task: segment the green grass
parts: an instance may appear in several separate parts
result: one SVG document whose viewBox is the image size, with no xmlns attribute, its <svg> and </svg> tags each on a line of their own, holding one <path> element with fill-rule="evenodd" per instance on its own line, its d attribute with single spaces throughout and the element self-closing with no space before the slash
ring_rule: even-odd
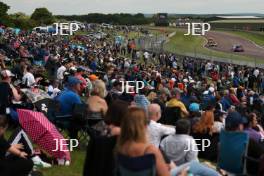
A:
<svg viewBox="0 0 264 176">
<path fill-rule="evenodd" d="M 50 168 L 46 169 L 42 169 L 41 172 L 42 172 L 44 176 L 81 176 L 83 172 L 83 169 L 85 158 L 86 153 L 87 152 L 78 150 L 76 151 L 71 152 L 71 165 L 69 166 L 53 166 Z"/>
<path fill-rule="evenodd" d="M 89 33 L 90 32 L 78 30 L 75 34 L 76 35 L 88 35 Z"/>
<path fill-rule="evenodd" d="M 147 26 L 146 28 L 154 35 L 169 34 L 175 31 L 177 29 L 174 27 L 159 27 Z"/>
<path fill-rule="evenodd" d="M 264 32 L 260 33 L 262 32 L 258 32 L 242 31 L 226 31 L 226 32 L 234 34 L 241 37 L 242 38 L 253 41 L 253 42 L 257 44 L 257 45 L 264 46 Z"/>
<path fill-rule="evenodd" d="M 253 63 L 256 59 L 256 63 L 264 63 L 264 60 L 263 60 L 256 58 L 251 57 L 238 55 L 231 53 L 226 53 L 218 51 L 216 51 L 203 47 L 206 43 L 206 39 L 204 37 L 200 36 L 190 36 L 192 35 L 186 36 L 184 35 L 185 31 L 180 29 L 177 29 L 176 35 L 173 36 L 168 43 L 165 44 L 164 49 L 169 52 L 172 52 L 178 54 L 190 56 L 205 57 L 209 59 L 212 58 L 216 58 L 223 60 L 235 61 L 233 60 L 240 61 L 245 61 L 246 63 L 250 62 Z"/>
<path fill-rule="evenodd" d="M 43 174 L 43 176 L 81 176 L 83 172 L 83 168 L 85 160 L 86 152 L 85 150 L 84 150 L 77 149 L 72 152 L 71 153 L 71 165 L 69 166 L 52 166 L 51 168 L 39 169 Z M 5 139 L 8 139 L 11 135 L 13 131 L 13 129 L 9 129 L 4 133 Z M 35 146 L 34 143 L 33 146 Z"/>
<path fill-rule="evenodd" d="M 124 36 L 125 37 L 127 35 L 128 39 L 134 39 L 138 38 L 143 35 L 141 32 L 133 32 L 135 31 L 130 32 L 127 34 L 123 32 L 124 31 L 118 31 L 116 34 L 116 36 L 121 35 L 119 36 Z"/>
</svg>

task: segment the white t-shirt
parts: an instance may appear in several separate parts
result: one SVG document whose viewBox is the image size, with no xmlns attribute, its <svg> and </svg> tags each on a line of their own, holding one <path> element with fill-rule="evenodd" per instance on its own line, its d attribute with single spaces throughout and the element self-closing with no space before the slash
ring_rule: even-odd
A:
<svg viewBox="0 0 264 176">
<path fill-rule="evenodd" d="M 222 128 L 223 130 L 225 126 L 224 127 L 224 123 L 216 121 L 215 120 L 213 127 L 214 128 L 215 128 L 217 132 L 221 132 Z"/>
<path fill-rule="evenodd" d="M 161 143 L 161 138 L 166 135 L 174 134 L 175 132 L 175 128 L 166 126 L 156 122 L 152 120 L 151 120 L 148 126 L 148 136 L 149 142 L 157 147 L 159 147 L 160 141 Z"/>
<path fill-rule="evenodd" d="M 66 67 L 62 65 L 62 66 L 58 68 L 57 73 L 57 79 L 62 80 L 64 79 L 64 72 L 66 71 Z"/>
<path fill-rule="evenodd" d="M 198 161 L 198 150 L 197 145 L 194 139 L 190 136 L 185 134 L 181 134 L 177 135 L 178 134 L 172 134 L 174 135 L 170 135 L 161 141 L 160 147 L 169 159 L 175 162 L 176 165 L 179 165 L 187 163 L 193 161 Z"/>
<path fill-rule="evenodd" d="M 149 54 L 150 53 L 146 52 L 145 51 L 144 56 L 147 60 L 149 58 Z"/>
<path fill-rule="evenodd" d="M 253 73 L 255 77 L 258 77 L 259 73 L 259 70 L 257 69 L 255 69 Z"/>
<path fill-rule="evenodd" d="M 35 79 L 33 74 L 29 72 L 28 72 L 23 76 L 22 80 L 22 84 L 23 84 L 29 87 L 33 85 L 35 83 Z"/>
</svg>

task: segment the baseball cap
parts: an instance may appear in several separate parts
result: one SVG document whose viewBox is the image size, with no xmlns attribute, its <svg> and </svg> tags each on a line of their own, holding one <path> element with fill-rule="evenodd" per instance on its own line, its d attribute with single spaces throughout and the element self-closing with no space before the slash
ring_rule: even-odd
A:
<svg viewBox="0 0 264 176">
<path fill-rule="evenodd" d="M 198 112 L 200 109 L 200 105 L 197 103 L 191 103 L 189 107 L 189 110 L 192 112 Z"/>
<path fill-rule="evenodd" d="M 2 70 L 1 72 L 1 76 L 4 77 L 11 77 L 16 76 L 9 70 Z"/>
<path fill-rule="evenodd" d="M 78 67 L 77 70 L 77 72 L 81 72 L 86 70 L 82 67 Z"/>
<path fill-rule="evenodd" d="M 73 76 L 69 76 L 67 82 L 69 86 L 73 86 L 80 83 L 82 82 L 77 78 Z"/>
<path fill-rule="evenodd" d="M 75 72 L 77 71 L 77 68 L 74 66 L 73 66 L 68 69 Z"/>
<path fill-rule="evenodd" d="M 94 75 L 96 74 L 91 74 L 90 76 L 89 74 L 89 79 L 92 81 L 94 81 L 98 79 L 98 76 Z"/>
<path fill-rule="evenodd" d="M 242 124 L 247 123 L 247 119 L 245 117 L 241 116 L 241 114 L 235 111 L 233 112 L 228 113 L 227 117 L 226 118 L 226 122 L 225 122 L 227 127 L 235 127 L 239 125 L 240 124 Z"/>
</svg>

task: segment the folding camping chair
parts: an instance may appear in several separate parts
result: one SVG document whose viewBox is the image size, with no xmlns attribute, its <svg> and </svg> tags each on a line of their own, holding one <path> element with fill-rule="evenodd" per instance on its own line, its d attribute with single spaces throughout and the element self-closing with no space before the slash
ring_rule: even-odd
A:
<svg viewBox="0 0 264 176">
<path fill-rule="evenodd" d="M 94 129 L 90 128 L 88 130 L 89 137 L 89 142 L 86 149 L 86 154 L 84 168 L 83 172 L 83 176 L 88 176 L 109 175 L 113 175 L 115 164 L 113 161 L 115 157 L 114 158 L 114 154 L 113 149 L 115 148 L 117 137 L 113 136 L 109 136 L 103 135 L 99 132 Z"/>
<path fill-rule="evenodd" d="M 36 102 L 35 105 L 38 110 L 42 112 L 43 110 L 38 108 L 42 108 L 44 103 L 47 109 L 44 113 L 51 122 L 56 126 L 58 130 L 62 133 L 65 131 L 63 130 L 69 129 L 69 128 L 72 123 L 72 115 L 60 115 L 60 103 L 56 100 L 52 99 L 46 100 L 47 99 Z"/>
<path fill-rule="evenodd" d="M 231 132 L 222 130 L 220 134 L 220 151 L 218 159 L 218 167 L 226 171 L 232 175 L 248 175 L 246 167 L 246 160 L 250 160 L 258 162 L 254 159 L 247 156 L 247 153 L 249 141 L 249 137 L 247 133 L 241 132 Z"/>
<path fill-rule="evenodd" d="M 116 176 L 155 176 L 156 174 L 155 160 L 155 156 L 152 154 L 147 154 L 143 156 L 137 157 L 131 157 L 125 156 L 121 154 L 117 154 L 117 159 Z"/>
</svg>

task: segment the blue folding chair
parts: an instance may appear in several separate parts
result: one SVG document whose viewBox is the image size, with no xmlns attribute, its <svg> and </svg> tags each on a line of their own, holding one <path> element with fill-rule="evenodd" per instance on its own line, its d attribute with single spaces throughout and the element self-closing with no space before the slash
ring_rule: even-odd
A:
<svg viewBox="0 0 264 176">
<path fill-rule="evenodd" d="M 247 133 L 241 132 L 231 132 L 222 130 L 220 134 L 220 151 L 218 159 L 218 167 L 232 174 L 239 175 L 245 175 L 247 174 L 246 169 L 246 158 L 249 141 L 249 137 Z"/>
<path fill-rule="evenodd" d="M 118 153 L 117 158 L 116 176 L 156 176 L 155 158 L 154 154 L 147 154 L 143 156 L 137 157 L 129 157 Z"/>
</svg>

